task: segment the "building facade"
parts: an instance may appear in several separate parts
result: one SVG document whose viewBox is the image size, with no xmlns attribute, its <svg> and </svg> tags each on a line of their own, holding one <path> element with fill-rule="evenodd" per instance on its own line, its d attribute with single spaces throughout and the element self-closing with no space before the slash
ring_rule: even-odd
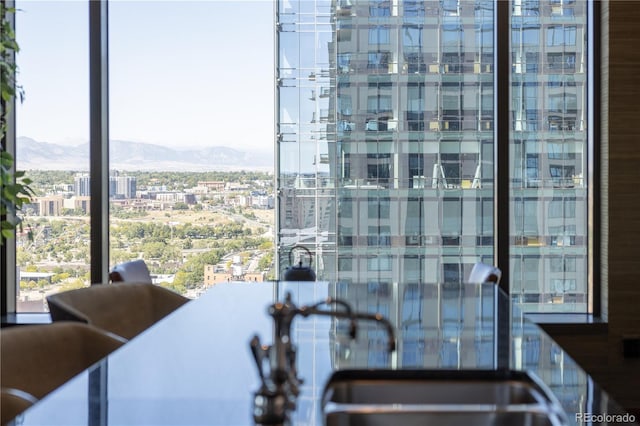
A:
<svg viewBox="0 0 640 426">
<path fill-rule="evenodd" d="M 87 173 L 77 173 L 74 177 L 74 192 L 76 196 L 90 196 L 90 175 Z"/>
<path fill-rule="evenodd" d="M 131 199 L 136 198 L 137 184 L 137 178 L 132 176 L 121 176 L 118 175 L 114 176 L 110 176 L 110 197 L 113 199 Z"/>
<path fill-rule="evenodd" d="M 111 199 L 129 199 L 136 198 L 137 184 L 137 178 L 133 176 L 121 175 L 117 171 L 113 171 L 109 177 L 109 195 Z M 77 173 L 74 177 L 74 191 L 76 196 L 90 196 L 90 183 L 91 181 L 89 173 Z"/>
<path fill-rule="evenodd" d="M 588 102 L 588 5 L 585 1 L 565 0 L 515 1 L 511 3 L 510 76 L 497 76 L 494 70 L 496 13 L 494 0 L 383 1 L 331 0 L 277 1 L 276 21 L 277 59 L 277 155 L 278 191 L 277 242 L 281 272 L 288 266 L 288 249 L 300 243 L 313 251 L 318 279 L 385 285 L 464 281 L 475 262 L 494 263 L 496 102 L 510 103 L 509 143 L 510 287 L 512 296 L 528 311 L 588 312 L 588 159 L 589 149 Z M 510 78 L 510 99 L 495 100 L 496 80 Z"/>
</svg>

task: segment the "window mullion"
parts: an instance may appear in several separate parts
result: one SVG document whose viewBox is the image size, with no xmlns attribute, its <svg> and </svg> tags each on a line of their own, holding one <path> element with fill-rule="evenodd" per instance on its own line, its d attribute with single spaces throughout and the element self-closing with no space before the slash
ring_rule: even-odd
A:
<svg viewBox="0 0 640 426">
<path fill-rule="evenodd" d="M 89 1 L 89 61 L 90 101 L 90 164 L 91 186 L 91 212 L 90 216 L 91 230 L 91 284 L 108 282 L 109 240 L 108 236 L 109 220 L 109 201 L 108 197 L 109 171 L 108 155 L 109 151 L 108 121 L 108 0 Z"/>
<path fill-rule="evenodd" d="M 496 29 L 494 37 L 495 48 L 494 99 L 494 176 L 495 180 L 494 191 L 494 231 L 495 235 L 494 262 L 502 271 L 501 288 L 509 294 L 510 276 L 509 278 L 509 169 L 510 116 L 509 118 L 511 73 L 510 56 L 510 1 L 495 1 L 495 15 Z"/>
</svg>

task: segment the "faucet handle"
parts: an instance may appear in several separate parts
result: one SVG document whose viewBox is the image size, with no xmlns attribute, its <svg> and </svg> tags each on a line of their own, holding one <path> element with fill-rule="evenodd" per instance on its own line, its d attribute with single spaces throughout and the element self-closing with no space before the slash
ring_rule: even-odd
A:
<svg viewBox="0 0 640 426">
<path fill-rule="evenodd" d="M 290 391 L 294 396 L 298 396 L 300 392 L 299 387 L 301 385 L 304 383 L 303 379 L 298 376 L 296 358 L 296 349 L 292 344 L 287 354 L 289 367 L 289 378 L 288 382 L 290 387 Z"/>
<path fill-rule="evenodd" d="M 250 348 L 257 366 L 258 371 L 261 381 L 262 387 L 266 387 L 266 379 L 263 367 L 264 359 L 268 357 L 268 348 L 261 345 L 259 337 L 260 336 L 254 335 L 250 342 Z"/>
</svg>

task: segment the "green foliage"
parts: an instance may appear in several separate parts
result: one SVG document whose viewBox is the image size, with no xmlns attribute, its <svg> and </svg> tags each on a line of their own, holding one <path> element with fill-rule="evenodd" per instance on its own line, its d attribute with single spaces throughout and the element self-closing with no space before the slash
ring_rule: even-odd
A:
<svg viewBox="0 0 640 426">
<path fill-rule="evenodd" d="M 59 283 L 70 278 L 70 274 L 68 273 L 57 273 L 57 274 L 53 276 L 51 280 L 53 284 Z"/>
<path fill-rule="evenodd" d="M 164 212 L 166 219 L 162 218 L 162 213 L 134 212 L 113 203 L 110 207 L 111 222 L 109 231 L 110 237 L 110 263 L 115 264 L 139 258 L 147 260 L 152 272 L 162 274 L 175 274 L 174 282 L 161 284 L 180 293 L 202 286 L 204 279 L 204 265 L 220 263 L 223 255 L 240 255 L 244 261 L 257 250 L 264 252 L 273 251 L 273 243 L 270 238 L 261 237 L 266 228 L 253 231 L 243 218 L 229 216 L 220 218 L 220 209 L 214 213 L 209 212 L 206 203 L 202 209 L 192 205 L 188 208 L 201 211 L 192 217 L 191 224 L 180 221 L 181 212 Z M 78 268 L 77 263 L 87 265 L 90 260 L 90 229 L 88 216 L 84 215 L 73 217 L 45 217 L 31 216 L 27 229 L 32 231 L 34 238 L 30 240 L 20 234 L 17 246 L 17 263 L 23 267 L 30 264 L 34 271 L 43 269 L 56 273 L 51 279 L 57 290 L 61 287 L 86 286 L 89 282 L 89 271 L 83 266 Z M 73 184 L 74 172 L 48 171 L 29 171 L 29 177 L 33 179 L 32 186 L 36 194 L 58 193 L 69 189 L 65 187 Z M 179 181 L 182 175 L 171 172 L 154 172 L 153 175 L 164 181 Z M 233 183 L 248 176 L 241 173 L 228 173 L 227 178 Z M 269 267 L 274 253 L 270 253 L 267 259 L 262 260 L 261 267 L 272 273 L 273 269 Z M 222 180 L 187 172 L 183 175 L 197 175 L 193 180 Z M 243 213 L 250 216 L 254 213 L 249 209 L 242 209 Z M 157 219 L 138 218 L 153 215 Z M 38 289 L 38 282 L 33 282 L 34 289 Z M 22 283 L 22 288 L 26 288 L 30 283 Z M 193 253 L 200 250 L 206 250 L 198 255 Z M 144 172 L 147 177 L 153 174 Z M 180 182 L 179 187 L 187 186 Z M 190 249 L 194 251 L 182 252 Z"/>
<path fill-rule="evenodd" d="M 114 218 L 121 219 L 130 219 L 141 218 L 149 215 L 146 211 L 125 210 L 119 207 L 111 206 L 110 211 L 110 216 Z"/>
<path fill-rule="evenodd" d="M 219 249 L 215 249 L 208 252 L 191 256 L 180 269 L 176 275 L 173 284 L 177 286 L 183 286 L 186 288 L 193 288 L 204 282 L 204 269 L 205 265 L 216 265 L 221 259 L 225 252 Z"/>
<path fill-rule="evenodd" d="M 35 281 L 31 280 L 32 281 L 20 281 L 20 283 L 19 285 L 21 290 L 31 290 L 35 289 L 37 285 Z"/>
<path fill-rule="evenodd" d="M 74 279 L 70 280 L 60 287 L 58 291 L 61 292 L 72 290 L 85 287 L 85 282 L 81 279 L 76 278 L 78 279 Z"/>
<path fill-rule="evenodd" d="M 273 250 L 273 242 L 269 240 L 265 240 L 265 241 L 261 243 L 258 247 L 258 249 L 264 251 L 268 251 Z"/>
<path fill-rule="evenodd" d="M 266 254 L 261 257 L 258 263 L 258 267 L 261 271 L 270 269 L 273 263 L 273 252 L 269 250 Z"/>
<path fill-rule="evenodd" d="M 28 173 L 33 183 L 33 187 L 37 194 L 43 193 L 42 188 L 59 188 L 65 185 L 74 185 L 74 177 L 77 172 L 73 171 L 49 170 L 32 170 Z"/>
<path fill-rule="evenodd" d="M 176 202 L 173 207 L 174 210 L 188 210 L 189 208 L 188 204 L 187 204 L 183 202 Z"/>
<path fill-rule="evenodd" d="M 126 250 L 115 249 L 111 248 L 110 253 L 111 261 L 114 265 L 132 260 L 137 256 L 133 254 Z"/>
<path fill-rule="evenodd" d="M 34 194 L 29 185 L 33 182 L 24 176 L 24 172 L 14 172 L 13 168 L 14 162 L 12 155 L 5 150 L 6 143 L 5 139 L 8 123 L 8 108 L 16 95 L 22 102 L 24 95 L 22 87 L 16 84 L 15 78 L 17 71 L 17 67 L 13 58 L 14 53 L 19 51 L 12 25 L 9 19 L 10 14 L 15 13 L 15 9 L 5 7 L 3 1 L 0 5 L 0 139 L 3 143 L 0 153 L 0 183 L 2 187 L 0 214 L 1 219 L 0 224 L 1 233 L 0 244 L 7 238 L 12 238 L 16 228 L 22 229 L 22 220 L 17 214 L 24 205 L 28 203 Z"/>
<path fill-rule="evenodd" d="M 180 284 L 176 284 L 175 281 L 173 283 L 163 282 L 162 281 L 159 285 L 175 292 L 182 294 L 186 293 L 187 289 L 184 285 Z"/>
<path fill-rule="evenodd" d="M 252 220 L 256 220 L 257 218 L 257 217 L 254 212 L 249 211 L 251 212 L 246 212 L 242 215 L 245 217 Z"/>
<path fill-rule="evenodd" d="M 13 60 L 13 54 L 18 52 L 19 48 L 13 27 L 8 18 L 17 11 L 13 8 L 9 8 L 5 7 L 4 2 L 0 2 L 0 98 L 4 103 L 8 103 L 12 100 L 14 96 L 18 95 L 21 101 L 24 95 L 21 86 L 16 84 L 15 77 L 18 68 Z M 6 111 L 2 110 L 2 124 L 3 130 L 7 130 L 5 126 Z M 0 135 L 4 138 L 4 132 Z"/>
<path fill-rule="evenodd" d="M 221 171 L 203 172 L 168 172 L 164 171 L 160 172 L 152 171 L 138 171 L 136 172 L 127 172 L 132 176 L 137 177 L 137 185 L 139 189 L 144 189 L 151 186 L 164 186 L 169 190 L 181 190 L 186 187 L 192 187 L 196 186 L 198 182 L 207 181 L 232 182 L 236 182 L 243 184 L 249 183 L 257 180 L 264 181 L 271 185 L 273 180 L 273 175 L 264 172 L 250 171 L 241 171 L 225 172 Z"/>
<path fill-rule="evenodd" d="M 0 176 L 2 188 L 0 211 L 0 215 L 3 218 L 0 224 L 2 232 L 2 240 L 13 237 L 13 233 L 16 228 L 22 229 L 22 220 L 17 214 L 25 204 L 29 203 L 31 198 L 34 194 L 30 186 L 31 180 L 24 176 L 24 172 L 20 171 L 13 173 L 13 157 L 7 152 L 3 150 L 0 153 Z"/>
</svg>

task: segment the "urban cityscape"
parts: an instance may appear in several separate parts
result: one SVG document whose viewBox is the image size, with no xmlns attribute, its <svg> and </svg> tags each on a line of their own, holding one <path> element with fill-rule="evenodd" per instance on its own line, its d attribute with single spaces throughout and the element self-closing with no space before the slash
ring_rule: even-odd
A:
<svg viewBox="0 0 640 426">
<path fill-rule="evenodd" d="M 148 265 L 154 282 L 191 297 L 196 297 L 212 285 L 230 280 L 261 282 L 273 277 L 273 240 L 274 216 L 273 177 L 263 172 L 183 173 L 140 172 L 128 173 L 113 171 L 110 177 L 111 241 L 111 260 L 113 265 L 142 257 Z M 24 210 L 23 232 L 18 235 L 17 248 L 19 283 L 18 310 L 25 312 L 41 312 L 46 310 L 45 296 L 49 293 L 88 285 L 89 248 L 90 178 L 87 173 L 52 171 L 30 171 L 37 195 Z M 221 180 L 197 180 L 213 176 Z"/>
</svg>

